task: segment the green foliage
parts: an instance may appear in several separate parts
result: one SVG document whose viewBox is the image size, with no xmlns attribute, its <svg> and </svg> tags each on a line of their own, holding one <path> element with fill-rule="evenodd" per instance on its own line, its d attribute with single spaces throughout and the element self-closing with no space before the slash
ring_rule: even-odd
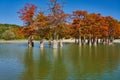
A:
<svg viewBox="0 0 120 80">
<path fill-rule="evenodd" d="M 18 25 L 10 24 L 0 24 L 0 39 L 4 38 L 2 36 L 2 34 L 7 30 L 11 30 L 13 27 L 13 29 L 19 27 Z"/>
<path fill-rule="evenodd" d="M 15 37 L 15 36 L 14 32 L 10 31 L 11 30 L 6 30 L 2 35 L 3 39 L 8 40 L 14 39 Z"/>
</svg>

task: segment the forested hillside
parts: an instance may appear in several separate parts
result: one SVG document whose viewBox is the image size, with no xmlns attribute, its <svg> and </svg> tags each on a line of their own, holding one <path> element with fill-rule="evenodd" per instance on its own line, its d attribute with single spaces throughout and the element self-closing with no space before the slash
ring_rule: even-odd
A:
<svg viewBox="0 0 120 80">
<path fill-rule="evenodd" d="M 16 31 L 19 27 L 20 29 L 20 26 L 12 24 L 0 24 L 0 39 L 9 39 L 12 35 L 12 39 L 15 39 L 17 34 L 15 34 L 15 31 L 18 32 Z"/>
</svg>

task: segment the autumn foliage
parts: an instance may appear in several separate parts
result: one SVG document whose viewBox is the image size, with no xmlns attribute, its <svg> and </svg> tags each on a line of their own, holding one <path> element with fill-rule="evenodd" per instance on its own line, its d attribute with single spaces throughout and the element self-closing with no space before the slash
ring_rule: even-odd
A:
<svg viewBox="0 0 120 80">
<path fill-rule="evenodd" d="M 63 11 L 62 6 L 56 1 L 58 0 L 50 0 L 50 3 L 48 4 L 50 13 L 49 12 L 46 16 L 44 13 L 45 12 L 39 11 L 36 15 L 35 12 L 37 7 L 35 5 L 31 4 L 27 4 L 18 12 L 19 16 L 20 19 L 23 20 L 24 23 L 27 24 L 28 27 L 21 29 L 21 32 L 25 34 L 26 35 L 30 34 L 34 34 L 39 36 L 43 38 L 53 38 L 54 33 L 60 37 L 58 38 L 65 38 L 69 36 L 71 38 L 78 38 L 80 37 L 88 39 L 92 39 L 97 38 L 101 39 L 106 38 L 119 38 L 120 34 L 120 25 L 119 21 L 110 16 L 102 16 L 101 14 L 91 13 L 86 12 L 88 11 L 79 10 L 73 11 L 73 13 L 72 14 L 68 14 Z"/>
<path fill-rule="evenodd" d="M 24 24 L 30 25 L 33 21 L 33 17 L 35 14 L 35 10 L 38 8 L 33 4 L 28 4 L 28 3 L 23 7 L 25 8 L 23 8 L 18 11 L 19 17 L 22 21 L 23 19 Z"/>
</svg>

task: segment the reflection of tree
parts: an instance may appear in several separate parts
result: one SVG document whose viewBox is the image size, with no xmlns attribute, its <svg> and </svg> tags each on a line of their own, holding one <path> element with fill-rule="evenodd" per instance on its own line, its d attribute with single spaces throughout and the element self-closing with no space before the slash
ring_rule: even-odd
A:
<svg viewBox="0 0 120 80">
<path fill-rule="evenodd" d="M 37 72 L 38 70 L 38 75 L 40 79 L 47 79 L 45 78 L 49 76 L 51 67 L 50 62 L 49 54 L 42 48 L 40 50 L 40 58 L 38 64 L 38 68 Z"/>
<path fill-rule="evenodd" d="M 33 49 L 32 48 L 28 48 L 26 52 L 24 57 L 25 71 L 22 75 L 22 80 L 34 80 L 38 79 L 59 80 L 69 80 L 67 79 L 74 80 L 80 80 L 80 79 L 84 80 L 89 79 L 93 80 L 99 77 L 104 78 L 102 77 L 107 77 L 103 74 L 107 74 L 109 76 L 116 74 L 115 72 L 118 68 L 120 59 L 120 54 L 119 45 L 117 48 L 116 45 L 111 46 L 107 45 L 102 45 L 94 46 L 84 45 L 80 47 L 78 47 L 78 45 L 71 44 L 67 44 L 70 46 L 66 47 L 54 49 L 50 48 L 40 48 L 40 52 L 38 48 L 38 52 L 40 53 L 37 54 L 34 52 L 34 54 L 33 54 Z M 33 59 L 33 55 L 35 58 L 39 58 L 37 59 Z M 41 57 L 35 57 L 35 55 L 39 56 Z"/>
<path fill-rule="evenodd" d="M 81 78 L 83 79 L 87 79 L 88 77 L 92 79 L 93 79 L 97 76 L 101 76 L 105 77 L 104 74 L 105 72 L 109 72 L 106 74 L 110 75 L 110 73 L 112 74 L 114 73 L 114 69 L 115 70 L 119 67 L 117 67 L 119 63 L 118 60 L 119 62 L 119 49 L 113 46 L 105 45 L 107 46 L 102 45 L 98 45 L 98 47 L 92 46 L 91 47 L 91 48 L 87 46 L 86 47 L 84 46 L 82 46 L 78 48 L 74 46 L 70 46 L 69 49 L 70 50 L 69 53 L 68 57 L 69 65 L 72 65 L 71 72 L 71 73 L 75 73 L 74 77 L 78 79 L 78 78 L 81 79 Z M 79 52 L 79 48 L 81 48 L 81 50 L 80 54 L 79 54 L 78 50 Z M 82 54 L 81 55 L 81 56 L 78 55 Z M 83 48 L 85 47 L 85 49 Z M 72 52 L 71 50 L 72 48 Z M 68 70 L 70 70 L 69 68 Z"/>
<path fill-rule="evenodd" d="M 34 77 L 34 67 L 33 54 L 33 48 L 28 48 L 25 54 L 24 65 L 25 63 L 25 72 L 23 74 L 23 80 L 35 80 Z"/>
<path fill-rule="evenodd" d="M 25 54 L 24 65 L 25 63 L 25 71 L 22 75 L 22 80 L 32 80 L 41 79 L 39 80 L 44 79 L 45 79 L 49 77 L 51 67 L 50 63 L 51 65 L 49 56 L 50 55 L 46 52 L 47 51 L 42 48 L 40 48 L 40 53 L 37 53 L 41 55 L 40 56 L 38 62 L 37 59 L 35 59 L 34 60 L 33 55 L 35 56 L 36 53 L 34 52 L 33 54 L 33 48 L 28 48 Z M 37 58 L 39 57 L 35 57 Z"/>
<path fill-rule="evenodd" d="M 67 76 L 68 76 L 65 64 L 64 59 L 65 59 L 63 55 L 62 57 L 62 51 L 63 53 L 62 48 L 58 49 L 60 50 L 57 49 L 53 49 L 53 53 L 54 59 L 53 68 L 52 77 L 53 79 L 51 80 L 67 80 Z"/>
</svg>

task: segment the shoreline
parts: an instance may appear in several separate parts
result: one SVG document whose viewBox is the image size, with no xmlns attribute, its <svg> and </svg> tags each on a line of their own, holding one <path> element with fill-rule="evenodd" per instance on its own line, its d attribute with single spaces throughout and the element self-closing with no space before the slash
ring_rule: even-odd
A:
<svg viewBox="0 0 120 80">
<path fill-rule="evenodd" d="M 27 43 L 29 41 L 27 40 L 0 40 L 0 43 Z M 64 39 L 63 42 L 66 42 L 71 43 L 75 42 L 74 39 Z M 39 42 L 41 41 L 33 40 L 33 42 Z M 49 42 L 46 40 L 44 40 L 44 42 Z M 59 43 L 59 40 L 58 41 Z M 53 41 L 52 40 L 52 42 L 53 42 Z"/>
<path fill-rule="evenodd" d="M 27 40 L 0 40 L 0 43 L 27 43 L 29 41 Z M 34 41 L 37 42 L 39 41 Z"/>
<path fill-rule="evenodd" d="M 116 39 L 112 42 L 115 43 L 120 43 L 120 39 Z"/>
<path fill-rule="evenodd" d="M 29 41 L 27 40 L 0 40 L 0 43 L 27 43 Z M 70 43 L 74 43 L 76 41 L 73 39 L 64 39 L 63 42 Z M 120 43 L 120 39 L 116 39 L 112 42 L 115 43 Z M 39 42 L 41 41 L 33 40 L 33 42 Z M 44 42 L 48 42 L 46 39 Z M 59 43 L 59 40 L 58 41 Z"/>
</svg>

